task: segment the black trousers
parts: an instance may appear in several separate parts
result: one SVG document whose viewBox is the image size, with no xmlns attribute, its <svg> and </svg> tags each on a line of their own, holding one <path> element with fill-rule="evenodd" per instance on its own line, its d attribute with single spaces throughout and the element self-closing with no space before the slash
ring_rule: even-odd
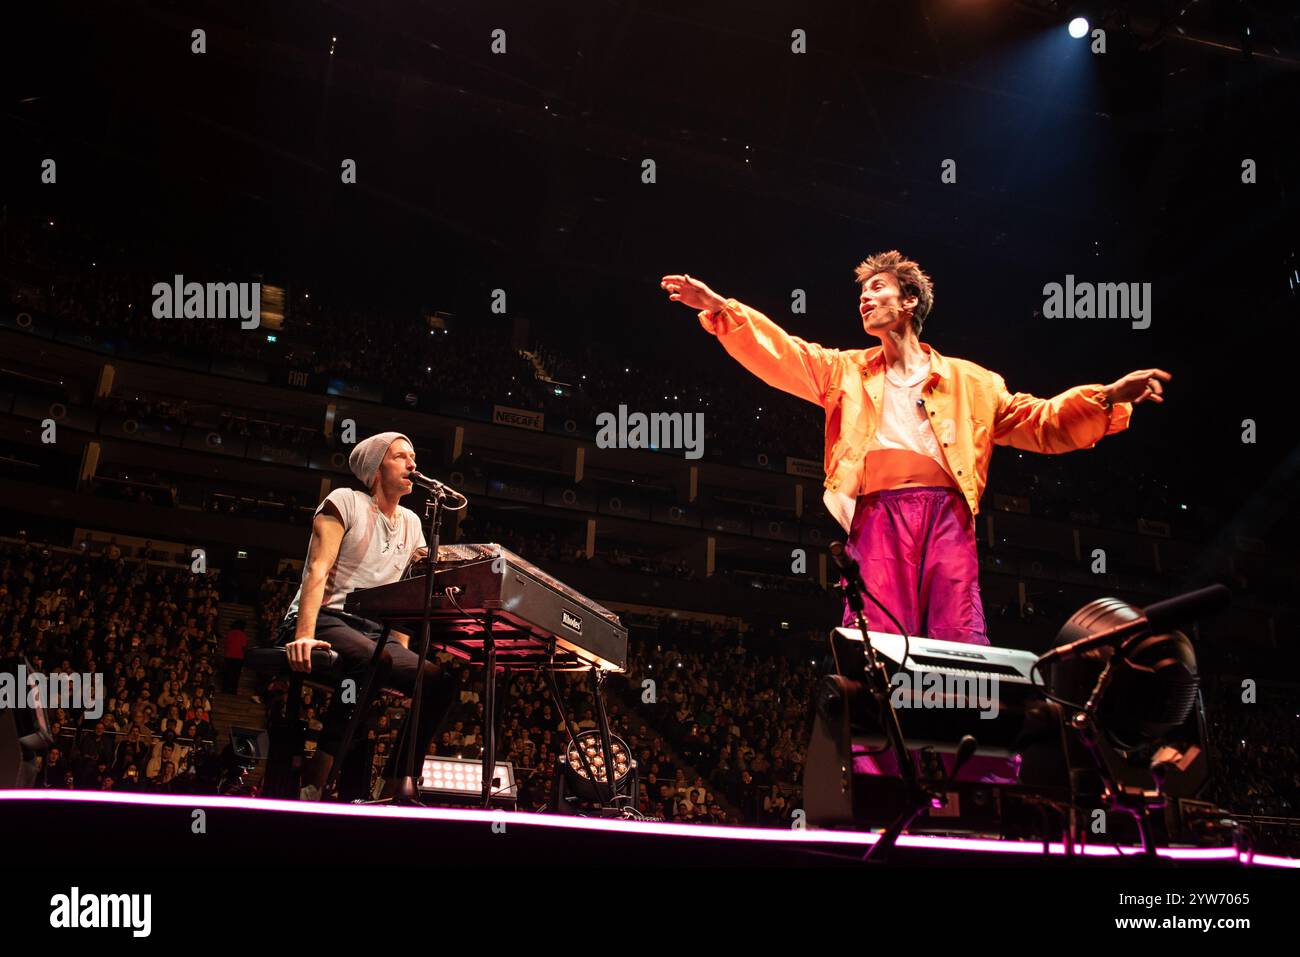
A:
<svg viewBox="0 0 1300 957">
<path fill-rule="evenodd" d="M 243 658 L 226 657 L 223 666 L 223 690 L 227 693 L 233 693 L 237 691 L 243 664 Z"/>
<path fill-rule="evenodd" d="M 401 645 L 395 638 L 389 637 L 379 660 L 368 700 L 361 701 L 366 675 L 383 627 L 377 622 L 322 608 L 318 614 L 314 638 L 329 643 L 340 659 L 335 674 L 339 681 L 323 719 L 318 748 L 338 760 L 347 758 L 338 754 L 349 718 L 357 706 L 365 714 L 383 688 L 395 689 L 411 696 L 414 692 L 417 669 L 417 654 Z M 423 672 L 424 684 L 416 743 L 415 779 L 419 779 L 423 764 L 423 758 L 459 691 L 458 682 L 451 669 L 443 669 L 438 663 L 425 661 Z M 394 777 L 401 742 L 410 732 L 408 720 L 399 731 L 399 746 L 392 751 L 384 773 L 386 777 Z M 296 619 L 288 619 L 282 625 L 276 641 L 282 645 L 293 640 Z M 359 724 L 353 738 L 350 751 L 366 741 L 366 728 Z M 342 694 L 343 682 L 355 681 L 353 695 Z M 345 702 L 345 697 L 354 697 L 356 704 Z"/>
</svg>

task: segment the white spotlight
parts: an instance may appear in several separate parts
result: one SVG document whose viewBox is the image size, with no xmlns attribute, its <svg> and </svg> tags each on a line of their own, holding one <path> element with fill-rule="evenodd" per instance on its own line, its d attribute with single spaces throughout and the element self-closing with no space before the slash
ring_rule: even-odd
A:
<svg viewBox="0 0 1300 957">
<path fill-rule="evenodd" d="M 1086 18 L 1080 17 L 1076 17 L 1070 21 L 1068 28 L 1070 36 L 1077 39 L 1084 37 L 1089 33 L 1089 24 Z"/>
</svg>

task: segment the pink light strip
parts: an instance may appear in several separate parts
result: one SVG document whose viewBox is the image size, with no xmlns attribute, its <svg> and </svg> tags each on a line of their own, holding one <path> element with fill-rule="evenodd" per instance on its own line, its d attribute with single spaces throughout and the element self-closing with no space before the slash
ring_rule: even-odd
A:
<svg viewBox="0 0 1300 957">
<path fill-rule="evenodd" d="M 506 822 L 523 826 L 620 833 L 633 832 L 683 838 L 703 838 L 867 847 L 879 840 L 879 833 L 839 830 L 793 830 L 567 817 L 569 816 L 459 808 L 421 808 L 312 803 L 272 799 L 197 795 L 128 794 L 97 791 L 0 789 L 0 802 L 37 801 L 148 807 L 221 808 L 231 810 L 341 816 L 373 819 L 478 823 Z M 942 850 L 1029 855 L 1043 854 L 1043 844 L 1038 842 L 907 834 L 899 838 L 898 846 Z M 1181 860 L 1226 860 L 1239 857 L 1234 847 L 1218 848 L 1157 848 L 1158 856 Z M 1138 856 L 1143 852 L 1139 846 L 1076 845 L 1076 853 L 1092 857 Z M 1254 865 L 1300 869 L 1300 860 L 1273 855 L 1255 854 Z M 1060 841 L 1048 844 L 1049 855 L 1065 855 L 1064 846 Z"/>
</svg>

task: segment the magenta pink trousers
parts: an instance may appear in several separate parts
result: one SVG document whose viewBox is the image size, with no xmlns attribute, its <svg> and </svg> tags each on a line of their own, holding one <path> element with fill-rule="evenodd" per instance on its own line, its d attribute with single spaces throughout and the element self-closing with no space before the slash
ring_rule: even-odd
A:
<svg viewBox="0 0 1300 957">
<path fill-rule="evenodd" d="M 910 636 L 989 645 L 978 581 L 978 563 L 974 519 L 963 496 L 954 489 L 942 487 L 911 487 L 881 491 L 858 498 L 846 550 L 858 562 L 866 588 L 890 610 Z M 897 628 L 869 598 L 864 608 L 871 631 L 896 632 Z M 855 621 L 846 601 L 843 619 L 844 627 L 855 627 Z"/>
<path fill-rule="evenodd" d="M 982 645 L 989 645 L 978 581 L 978 562 L 974 520 L 963 496 L 954 489 L 942 487 L 912 487 L 877 492 L 858 499 L 846 548 L 859 565 L 866 588 L 897 617 L 909 635 Z M 1019 759 L 976 755 L 962 768 L 958 780 L 1013 783 L 1018 777 Z M 854 770 L 858 773 L 896 775 L 898 767 L 891 751 L 878 755 L 854 754 Z M 865 609 L 870 629 L 895 633 L 896 627 L 868 598 Z M 843 624 L 853 628 L 856 623 L 846 601 Z M 952 754 L 942 754 L 945 769 L 951 770 Z"/>
</svg>

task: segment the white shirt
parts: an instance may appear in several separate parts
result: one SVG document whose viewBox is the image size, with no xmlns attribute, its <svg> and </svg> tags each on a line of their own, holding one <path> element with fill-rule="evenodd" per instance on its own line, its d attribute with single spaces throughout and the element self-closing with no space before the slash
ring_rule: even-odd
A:
<svg viewBox="0 0 1300 957">
<path fill-rule="evenodd" d="M 346 597 L 351 591 L 392 583 L 400 579 L 415 550 L 427 546 L 419 516 L 414 511 L 398 505 L 393 531 L 369 494 L 353 489 L 341 488 L 333 490 L 318 507 L 315 514 L 319 514 L 327 502 L 336 507 L 343 521 L 344 532 L 336 562 L 327 577 L 321 607 L 341 611 Z M 297 614 L 309 567 L 305 561 L 302 581 L 286 614 L 286 618 Z"/>
<path fill-rule="evenodd" d="M 930 361 L 927 355 L 925 362 L 905 382 L 892 366 L 886 370 L 883 394 L 883 406 L 876 430 L 868 450 L 889 449 L 907 450 L 930 457 L 946 471 L 947 466 L 942 454 L 929 417 L 919 403 L 922 399 L 922 386 L 930 373 Z"/>
<path fill-rule="evenodd" d="M 930 373 L 930 360 L 927 353 L 923 366 L 906 382 L 890 367 L 886 373 L 882 413 L 873 439 L 867 451 L 884 448 L 907 449 L 932 458 L 947 470 L 930 419 L 916 403 L 922 396 L 923 383 Z M 828 511 L 846 531 L 850 531 L 853 516 L 856 510 L 857 493 L 835 492 L 828 488 L 823 492 L 823 500 Z"/>
</svg>

